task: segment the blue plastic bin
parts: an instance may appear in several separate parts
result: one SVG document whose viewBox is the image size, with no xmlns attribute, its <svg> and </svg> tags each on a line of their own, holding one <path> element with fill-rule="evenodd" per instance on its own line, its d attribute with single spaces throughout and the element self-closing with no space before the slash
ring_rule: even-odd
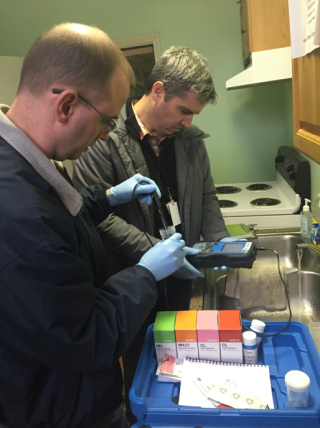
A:
<svg viewBox="0 0 320 428">
<path fill-rule="evenodd" d="M 196 407 L 188 407 L 175 404 L 178 400 L 180 386 L 180 382 L 158 382 L 155 373 L 157 367 L 154 344 L 152 324 L 148 329 L 130 394 L 131 407 L 138 420 L 134 427 L 156 428 L 181 427 L 223 428 L 228 427 L 237 428 L 298 427 L 307 428 L 320 427 L 320 358 L 308 328 L 300 322 L 292 321 L 284 332 L 271 338 L 264 338 L 259 356 L 259 364 L 264 364 L 269 366 L 275 410 L 222 409 L 218 408 L 207 409 Z M 309 376 L 311 383 L 309 391 L 309 408 L 297 408 L 287 407 L 286 385 L 284 379 L 286 373 L 291 370 L 301 370 Z M 275 333 L 285 326 L 286 322 L 267 322 L 265 334 Z M 243 319 L 243 324 L 249 328 L 251 322 Z"/>
</svg>

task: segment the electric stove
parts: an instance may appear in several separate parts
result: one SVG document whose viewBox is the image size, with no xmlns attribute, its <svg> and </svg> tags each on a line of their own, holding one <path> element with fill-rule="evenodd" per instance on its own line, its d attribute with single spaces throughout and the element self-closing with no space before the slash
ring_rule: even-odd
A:
<svg viewBox="0 0 320 428">
<path fill-rule="evenodd" d="M 309 162 L 304 159 L 296 149 L 285 146 L 281 146 L 275 159 L 276 177 L 275 181 L 245 183 L 217 184 L 216 187 L 220 207 L 226 224 L 236 224 L 240 223 L 249 224 L 255 224 L 255 230 L 264 229 L 271 229 L 294 228 L 300 226 L 300 212 L 304 203 L 304 198 L 310 199 L 311 192 L 310 185 L 310 167 Z"/>
</svg>

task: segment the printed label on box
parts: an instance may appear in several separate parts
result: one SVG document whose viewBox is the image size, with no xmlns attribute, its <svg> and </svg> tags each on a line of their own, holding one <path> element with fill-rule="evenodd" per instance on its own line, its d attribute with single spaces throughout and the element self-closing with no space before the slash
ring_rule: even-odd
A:
<svg viewBox="0 0 320 428">
<path fill-rule="evenodd" d="M 162 361 L 163 357 L 166 354 L 175 357 L 177 357 L 176 343 L 155 343 L 156 354 L 157 360 L 158 363 Z"/>
<path fill-rule="evenodd" d="M 221 353 L 221 361 L 226 362 L 244 363 L 243 362 L 243 355 L 242 342 L 222 342 L 220 343 Z"/>
<path fill-rule="evenodd" d="M 198 349 L 197 342 L 190 343 L 184 342 L 177 342 L 177 351 L 178 357 L 179 359 L 183 359 L 187 357 L 194 358 L 198 358 Z"/>
<path fill-rule="evenodd" d="M 219 342 L 215 343 L 205 342 L 198 342 L 198 346 L 199 356 L 200 359 L 207 359 L 215 361 L 220 361 L 220 344 Z"/>
</svg>

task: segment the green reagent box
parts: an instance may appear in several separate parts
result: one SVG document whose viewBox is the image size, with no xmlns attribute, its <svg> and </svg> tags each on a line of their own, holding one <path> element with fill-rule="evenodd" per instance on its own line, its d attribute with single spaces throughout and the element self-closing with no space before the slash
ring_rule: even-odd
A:
<svg viewBox="0 0 320 428">
<path fill-rule="evenodd" d="M 156 352 L 156 356 L 158 364 L 161 362 L 164 355 L 165 354 L 177 357 L 176 340 L 175 335 L 175 331 L 176 311 L 159 311 L 157 313 L 153 329 L 155 345 Z"/>
</svg>

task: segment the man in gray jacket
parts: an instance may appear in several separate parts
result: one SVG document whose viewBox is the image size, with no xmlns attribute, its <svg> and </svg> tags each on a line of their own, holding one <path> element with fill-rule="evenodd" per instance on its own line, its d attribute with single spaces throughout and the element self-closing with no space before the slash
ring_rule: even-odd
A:
<svg viewBox="0 0 320 428">
<path fill-rule="evenodd" d="M 109 141 L 99 141 L 75 163 L 74 174 L 74 183 L 78 189 L 91 184 L 99 184 L 105 186 L 114 186 L 137 173 L 152 178 L 158 185 L 162 194 L 161 203 L 167 224 L 175 226 L 177 231 L 181 232 L 187 245 L 191 245 L 202 237 L 207 241 L 216 241 L 229 236 L 222 217 L 211 173 L 208 155 L 203 140 L 209 136 L 191 123 L 194 115 L 200 113 L 205 105 L 214 102 L 217 96 L 211 75 L 207 67 L 206 60 L 197 52 L 184 47 L 173 46 L 164 53 L 157 62 L 150 76 L 145 94 L 141 99 L 129 98 L 121 111 L 116 130 L 110 133 Z M 122 205 L 99 226 L 99 232 L 104 242 L 114 273 L 136 263 L 146 251 L 160 240 L 159 231 L 163 226 L 158 210 L 152 205 L 140 204 L 136 199 L 126 204 Z M 140 332 L 124 357 L 125 385 L 127 395 L 132 381 L 147 326 L 153 321 L 157 310 L 185 310 L 189 308 L 192 279 L 203 275 L 185 261 L 183 266 L 160 287 L 158 302 Z M 132 424 L 136 420 L 128 408 L 129 404 L 127 399 L 127 417 Z"/>
</svg>

